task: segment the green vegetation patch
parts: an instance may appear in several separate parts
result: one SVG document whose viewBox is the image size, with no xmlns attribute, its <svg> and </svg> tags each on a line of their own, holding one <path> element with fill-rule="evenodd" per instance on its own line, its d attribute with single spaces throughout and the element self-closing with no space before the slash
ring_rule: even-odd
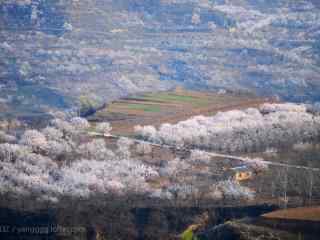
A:
<svg viewBox="0 0 320 240">
<path fill-rule="evenodd" d="M 160 112 L 161 110 L 160 106 L 155 105 L 141 104 L 128 104 L 124 106 L 127 106 L 125 107 L 131 110 L 140 110 L 146 112 Z"/>
<path fill-rule="evenodd" d="M 209 103 L 209 100 L 205 98 L 200 98 L 192 96 L 186 95 L 181 95 L 170 93 L 158 93 L 154 94 L 147 94 L 142 97 L 142 99 L 150 101 L 172 102 L 188 103 L 196 106 L 200 106 L 205 105 Z"/>
</svg>

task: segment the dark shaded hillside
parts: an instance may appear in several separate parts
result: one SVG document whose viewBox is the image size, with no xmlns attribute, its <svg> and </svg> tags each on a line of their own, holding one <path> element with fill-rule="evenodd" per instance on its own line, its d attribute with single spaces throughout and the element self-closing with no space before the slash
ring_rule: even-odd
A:
<svg viewBox="0 0 320 240">
<path fill-rule="evenodd" d="M 245 217 L 256 217 L 263 213 L 274 210 L 277 207 L 266 205 L 258 205 L 256 206 L 234 207 L 168 207 L 160 208 L 156 207 L 152 208 L 126 208 L 116 209 L 110 208 L 96 209 L 91 207 L 89 213 L 88 209 L 81 208 L 81 211 L 74 206 L 69 209 L 56 209 L 47 212 L 45 211 L 32 213 L 25 211 L 21 212 L 4 208 L 0 208 L 0 223 L 8 227 L 8 232 L 1 232 L 0 237 L 4 239 L 70 239 L 76 239 L 93 240 L 100 239 L 96 236 L 99 234 L 108 239 L 178 239 L 176 237 L 198 217 L 205 212 L 209 212 L 210 226 L 222 223 L 230 219 L 239 219 Z M 32 229 L 35 231 L 23 232 L 24 229 Z M 74 232 L 67 232 L 72 229 Z"/>
</svg>

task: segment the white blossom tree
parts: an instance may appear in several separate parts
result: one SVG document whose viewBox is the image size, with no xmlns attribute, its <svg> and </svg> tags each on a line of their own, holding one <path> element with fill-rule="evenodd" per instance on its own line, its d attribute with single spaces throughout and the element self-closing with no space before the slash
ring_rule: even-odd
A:
<svg viewBox="0 0 320 240">
<path fill-rule="evenodd" d="M 260 110 L 251 108 L 244 111 L 236 110 L 225 112 L 220 112 L 213 116 L 209 117 L 197 116 L 173 125 L 171 124 L 162 124 L 158 130 L 150 126 L 140 127 L 136 127 L 137 134 L 146 140 L 180 147 L 203 148 L 216 151 L 227 152 L 243 152 L 263 150 L 270 148 L 289 145 L 299 142 L 306 142 L 316 140 L 320 135 L 320 117 L 312 114 L 306 110 L 306 106 L 289 103 L 284 104 L 266 104 L 261 106 Z"/>
<path fill-rule="evenodd" d="M 156 141 L 157 141 L 157 131 L 155 127 L 151 126 L 142 126 L 138 125 L 134 127 L 134 131 L 137 137 L 141 137 L 142 138 L 151 140 Z"/>
<path fill-rule="evenodd" d="M 36 130 L 27 130 L 22 136 L 20 140 L 20 144 L 25 145 L 30 147 L 35 151 L 43 150 L 47 148 L 48 144 L 47 140 L 44 134 Z"/>
<path fill-rule="evenodd" d="M 80 131 L 85 130 L 86 130 L 90 127 L 90 123 L 84 118 L 79 117 L 75 117 L 70 120 L 71 125 L 75 127 L 75 129 Z"/>
<path fill-rule="evenodd" d="M 192 162 L 209 163 L 210 163 L 211 157 L 207 152 L 199 150 L 192 150 L 190 156 L 190 158 L 189 158 Z"/>
<path fill-rule="evenodd" d="M 16 137 L 6 133 L 6 132 L 0 130 L 0 144 L 1 142 L 4 143 L 14 143 L 18 140 L 17 139 Z"/>
<path fill-rule="evenodd" d="M 96 139 L 87 143 L 81 144 L 78 148 L 78 152 L 79 154 L 87 159 L 106 160 L 113 160 L 115 157 L 115 155 L 112 150 L 108 149 L 106 146 L 105 140 L 103 139 Z"/>
<path fill-rule="evenodd" d="M 75 127 L 69 122 L 68 121 L 56 118 L 54 119 L 50 122 L 52 126 L 53 126 L 63 132 L 64 135 L 69 135 L 73 133 L 74 131 L 75 133 Z"/>
<path fill-rule="evenodd" d="M 47 127 L 45 128 L 41 131 L 44 136 L 45 136 L 47 140 L 58 141 L 62 139 L 63 137 L 63 132 L 60 130 L 56 128 L 52 127 Z"/>
<path fill-rule="evenodd" d="M 307 106 L 303 104 L 286 103 L 276 104 L 266 103 L 262 105 L 261 104 L 260 109 L 261 113 L 266 114 L 268 114 L 274 112 L 302 112 L 302 113 L 307 111 Z"/>
<path fill-rule="evenodd" d="M 133 140 L 130 139 L 125 137 L 120 137 L 117 142 L 118 150 L 117 152 L 120 158 L 130 158 L 131 154 L 130 147 L 134 144 Z"/>
<path fill-rule="evenodd" d="M 98 123 L 95 128 L 96 131 L 103 134 L 110 134 L 110 133 L 112 129 L 111 125 L 109 124 L 111 123 L 105 122 L 100 122 L 102 123 Z"/>
<path fill-rule="evenodd" d="M 0 160 L 3 161 L 7 162 L 11 162 L 18 158 L 21 155 L 31 152 L 31 150 L 29 147 L 21 145 L 16 144 L 4 143 L 5 144 L 0 144 Z"/>
<path fill-rule="evenodd" d="M 239 199 L 239 198 L 252 200 L 255 196 L 255 192 L 248 188 L 240 185 L 237 181 L 227 180 L 226 181 L 222 181 L 217 184 L 217 188 L 221 190 L 224 196 L 224 197 L 234 199 Z"/>
<path fill-rule="evenodd" d="M 147 155 L 151 153 L 152 153 L 152 148 L 150 144 L 146 143 L 138 143 L 136 147 L 136 152 L 141 155 Z"/>
</svg>

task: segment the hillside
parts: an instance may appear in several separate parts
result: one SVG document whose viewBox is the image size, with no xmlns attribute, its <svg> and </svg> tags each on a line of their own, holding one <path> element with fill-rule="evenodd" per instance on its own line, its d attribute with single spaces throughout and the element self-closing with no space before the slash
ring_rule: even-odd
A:
<svg viewBox="0 0 320 240">
<path fill-rule="evenodd" d="M 315 100 L 319 99 L 319 22 L 320 17 L 319 4 L 314 0 L 291 1 L 287 0 L 258 1 L 246 0 L 207 0 L 201 1 L 185 0 L 111 1 L 93 0 L 71 1 L 55 0 L 51 1 L 37 0 L 1 0 L 0 5 L 0 61 L 1 99 L 16 105 L 23 103 L 33 109 L 42 110 L 46 107 L 69 108 L 68 101 L 58 103 L 50 100 L 57 95 L 61 97 L 69 96 L 74 104 L 80 96 L 85 96 L 100 104 L 129 94 L 154 90 L 166 90 L 177 84 L 190 88 L 215 90 L 220 88 L 247 90 L 263 95 L 277 95 L 283 98 L 298 101 Z M 40 87 L 47 90 L 45 96 L 39 96 L 36 91 Z M 21 98 L 12 97 L 11 91 L 21 91 Z M 19 90 L 21 86 L 28 86 L 28 91 Z"/>
<path fill-rule="evenodd" d="M 198 231 L 199 240 L 258 239 L 319 239 L 320 160 L 320 0 L 76 0 L 0 0 L 0 239 L 81 239 L 85 240 L 120 239 L 132 240 L 155 239 L 178 239 L 184 231 Z"/>
</svg>

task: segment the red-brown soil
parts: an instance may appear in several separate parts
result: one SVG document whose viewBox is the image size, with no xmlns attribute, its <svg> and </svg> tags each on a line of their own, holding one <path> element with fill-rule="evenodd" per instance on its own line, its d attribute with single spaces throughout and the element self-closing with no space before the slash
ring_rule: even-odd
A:
<svg viewBox="0 0 320 240">
<path fill-rule="evenodd" d="M 313 207 L 304 207 L 287 209 L 283 210 L 279 210 L 266 214 L 262 215 L 262 217 L 270 219 L 279 219 L 294 220 L 311 221 L 315 221 L 320 222 L 320 206 L 315 206 Z"/>
</svg>

